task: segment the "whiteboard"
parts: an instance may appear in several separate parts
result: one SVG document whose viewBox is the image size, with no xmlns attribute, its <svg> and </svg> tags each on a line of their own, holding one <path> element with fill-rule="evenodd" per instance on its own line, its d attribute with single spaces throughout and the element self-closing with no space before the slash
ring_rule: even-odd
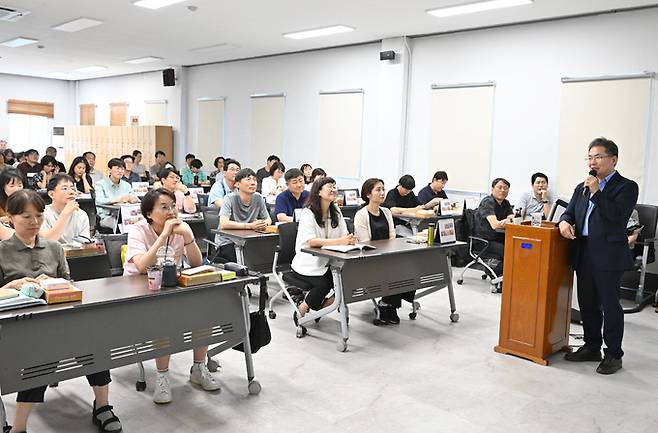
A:
<svg viewBox="0 0 658 433">
<path fill-rule="evenodd" d="M 428 157 L 428 171 L 432 174 L 438 170 L 448 171 L 450 178 L 450 189 L 465 192 L 482 192 L 489 191 L 490 160 L 492 135 L 494 97 L 494 83 L 485 83 L 481 85 L 439 86 L 432 86 L 430 151 Z"/>
<path fill-rule="evenodd" d="M 198 114 L 197 125 L 197 136 L 196 157 L 203 162 L 203 171 L 209 173 L 216 169 L 212 165 L 216 157 L 222 155 L 224 151 L 224 133 L 225 111 L 225 99 L 206 99 L 204 98 L 197 101 Z"/>
<path fill-rule="evenodd" d="M 284 127 L 285 101 L 285 96 L 281 95 L 275 95 L 271 96 L 251 96 L 252 119 L 251 140 L 252 145 L 251 150 L 251 167 L 255 169 L 264 166 L 268 156 L 273 154 L 283 159 Z"/>
<path fill-rule="evenodd" d="M 324 169 L 329 176 L 336 178 L 345 178 L 358 179 L 360 175 L 360 169 L 363 120 L 363 90 L 340 92 L 320 93 L 320 119 L 319 123 L 320 145 L 320 167 Z"/>
<path fill-rule="evenodd" d="M 144 113 L 143 118 L 140 123 L 145 126 L 154 125 L 171 125 L 168 121 L 167 114 L 167 100 L 163 101 L 145 101 L 144 106 Z"/>
<path fill-rule="evenodd" d="M 617 170 L 624 176 L 634 180 L 641 186 L 644 178 L 645 149 L 647 142 L 651 87 L 651 78 L 628 78 L 587 81 L 563 82 L 562 87 L 559 135 L 559 152 L 557 172 L 557 196 L 570 198 L 576 185 L 584 180 L 589 170 L 585 159 L 588 154 L 588 145 L 595 138 L 603 136 L 615 142 L 619 148 L 619 155 Z"/>
</svg>

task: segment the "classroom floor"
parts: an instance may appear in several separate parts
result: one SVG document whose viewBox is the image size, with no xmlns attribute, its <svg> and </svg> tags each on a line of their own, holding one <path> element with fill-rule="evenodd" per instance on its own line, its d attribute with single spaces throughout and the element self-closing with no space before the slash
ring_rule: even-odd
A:
<svg viewBox="0 0 658 433">
<path fill-rule="evenodd" d="M 658 373 L 658 316 L 652 307 L 626 317 L 624 368 L 612 377 L 595 374 L 596 363 L 568 364 L 560 354 L 553 356 L 548 367 L 492 351 L 497 342 L 500 295 L 490 293 L 488 284 L 481 281 L 477 273 L 469 272 L 462 286 L 455 286 L 460 322 L 450 323 L 447 291 L 441 291 L 421 300 L 422 307 L 416 321 L 408 320 L 408 303 L 400 311 L 400 326 L 373 327 L 371 303 L 367 302 L 351 305 L 349 352 L 340 354 L 336 349 L 338 322 L 335 313 L 309 328 L 309 336 L 297 340 L 287 305 L 279 304 L 277 319 L 270 321 L 274 341 L 254 355 L 256 374 L 263 388 L 259 396 L 248 396 L 243 355 L 233 350 L 218 356 L 222 366 L 219 378 L 224 388 L 214 395 L 194 388 L 188 381 L 191 353 L 174 355 L 171 366 L 173 403 L 160 407 L 151 402 L 155 367 L 153 361 L 145 363 L 150 387 L 143 393 L 135 392 L 136 367 L 126 367 L 112 371 L 111 400 L 126 432 L 260 432 L 277 433 L 300 432 L 411 432 L 569 432 L 654 433 L 658 424 L 656 405 L 656 380 Z M 92 393 L 84 379 L 75 379 L 47 391 L 45 404 L 36 409 L 30 421 L 29 432 L 96 432 L 91 420 Z M 11 420 L 14 410 L 15 394 L 3 397 Z M 572 326 L 572 334 L 581 333 L 581 327 Z M 572 344 L 581 345 L 582 340 L 572 339 Z"/>
</svg>

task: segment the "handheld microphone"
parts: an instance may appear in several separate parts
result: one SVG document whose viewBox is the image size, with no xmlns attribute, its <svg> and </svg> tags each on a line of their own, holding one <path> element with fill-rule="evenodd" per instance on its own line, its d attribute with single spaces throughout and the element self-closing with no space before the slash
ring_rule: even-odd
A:
<svg viewBox="0 0 658 433">
<path fill-rule="evenodd" d="M 589 172 L 589 176 L 593 176 L 596 177 L 597 175 L 597 171 L 593 169 L 592 168 Z M 587 196 L 589 194 L 589 190 L 584 184 L 583 195 L 583 196 Z"/>
</svg>

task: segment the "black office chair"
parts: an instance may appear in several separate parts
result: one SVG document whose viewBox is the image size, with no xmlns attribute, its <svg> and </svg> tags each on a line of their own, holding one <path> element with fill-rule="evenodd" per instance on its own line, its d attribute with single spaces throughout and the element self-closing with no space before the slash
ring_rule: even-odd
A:
<svg viewBox="0 0 658 433">
<path fill-rule="evenodd" d="M 456 282 L 460 285 L 463 284 L 463 279 L 465 272 L 469 269 L 479 270 L 483 272 L 481 279 L 486 280 L 488 276 L 491 280 L 491 292 L 495 293 L 499 292 L 502 286 L 502 276 L 497 275 L 491 266 L 492 262 L 487 263 L 484 259 L 489 245 L 489 241 L 472 235 L 475 230 L 475 225 L 476 211 L 471 209 L 464 209 L 463 214 L 462 223 L 464 226 L 464 232 L 468 234 L 468 253 L 471 258 L 470 262 L 466 264 Z"/>
<path fill-rule="evenodd" d="M 206 243 L 206 256 L 210 263 L 213 263 L 220 251 L 219 246 L 215 241 L 215 235 L 211 231 L 219 228 L 219 208 L 213 207 L 207 207 L 202 210 L 204 218 L 204 224 L 206 232 L 206 238 L 202 240 Z"/>
<path fill-rule="evenodd" d="M 201 194 L 197 194 L 197 199 L 198 205 L 200 209 L 208 206 L 208 200 L 209 194 L 203 193 L 199 193 Z"/>
<path fill-rule="evenodd" d="M 308 291 L 312 288 L 304 281 L 297 279 L 292 272 L 291 264 L 296 252 L 295 248 L 298 225 L 297 221 L 278 225 L 279 243 L 275 251 L 272 268 L 272 273 L 280 289 L 270 300 L 268 315 L 270 319 L 276 319 L 276 314 L 272 307 L 275 300 L 284 296 L 290 304 L 294 311 L 297 311 L 298 301 L 303 300 L 303 294 L 291 293 L 290 288 L 295 287 L 304 291 Z M 301 338 L 307 332 L 305 326 L 297 326 L 297 337 Z"/>
<path fill-rule="evenodd" d="M 631 251 L 634 261 L 633 269 L 625 273 L 625 277 L 629 277 L 632 279 L 640 278 L 636 288 L 626 287 L 621 286 L 622 294 L 627 293 L 634 297 L 634 304 L 628 308 L 624 308 L 624 313 L 635 313 L 640 311 L 646 306 L 654 302 L 658 302 L 658 290 L 656 290 L 656 297 L 654 301 L 654 294 L 650 291 L 645 291 L 645 283 L 648 263 L 652 263 L 655 259 L 656 226 L 658 225 L 658 206 L 643 204 L 638 204 L 634 207 L 638 212 L 639 224 L 644 225 L 643 231 L 641 231 L 635 244 L 635 248 Z"/>
<path fill-rule="evenodd" d="M 123 265 L 121 257 L 121 249 L 123 245 L 127 245 L 127 240 L 128 236 L 125 232 L 124 234 L 108 234 L 98 235 L 97 237 L 103 240 L 109 262 L 111 276 L 118 276 L 123 274 Z"/>
<path fill-rule="evenodd" d="M 96 255 L 66 258 L 69 265 L 70 277 L 73 281 L 81 281 L 99 278 L 104 278 L 112 276 L 111 268 L 109 258 L 107 254 L 98 254 Z"/>
</svg>

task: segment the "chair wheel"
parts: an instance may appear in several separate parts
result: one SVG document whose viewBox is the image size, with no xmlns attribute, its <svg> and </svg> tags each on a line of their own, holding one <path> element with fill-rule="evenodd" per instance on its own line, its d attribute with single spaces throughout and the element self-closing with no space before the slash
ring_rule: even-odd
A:
<svg viewBox="0 0 658 433">
<path fill-rule="evenodd" d="M 58 387 L 58 382 L 54 382 L 49 385 L 51 387 L 49 388 L 54 388 Z"/>
<path fill-rule="evenodd" d="M 347 342 L 345 339 L 341 338 L 337 341 L 337 350 L 340 352 L 346 352 L 347 350 Z"/>
<path fill-rule="evenodd" d="M 248 390 L 250 395 L 258 395 L 260 392 L 262 388 L 259 382 L 260 381 L 253 379 L 255 380 L 250 381 L 248 385 Z"/>
<path fill-rule="evenodd" d="M 321 317 L 317 317 L 319 318 L 314 319 L 315 323 L 319 323 L 319 322 L 321 319 Z"/>
<path fill-rule="evenodd" d="M 138 381 L 135 383 L 136 391 L 141 392 L 143 392 L 146 388 L 146 382 L 142 381 Z"/>
<path fill-rule="evenodd" d="M 419 302 L 418 301 L 414 301 L 413 304 L 415 310 L 417 310 L 421 309 L 421 306 Z"/>
<path fill-rule="evenodd" d="M 207 361 L 207 367 L 210 372 L 214 372 L 218 371 L 219 367 L 219 363 L 213 359 L 212 358 Z"/>
<path fill-rule="evenodd" d="M 451 313 L 450 318 L 451 322 L 453 322 L 455 323 L 459 321 L 460 317 L 458 313 Z"/>
<path fill-rule="evenodd" d="M 486 280 L 488 277 L 489 276 L 485 273 L 486 274 L 482 274 L 481 277 L 482 280 Z"/>
<path fill-rule="evenodd" d="M 463 279 L 459 279 L 455 282 L 459 285 L 462 285 L 463 283 Z"/>
<path fill-rule="evenodd" d="M 417 315 L 417 313 L 411 312 L 413 313 L 409 313 L 409 319 L 414 320 L 416 319 Z"/>
<path fill-rule="evenodd" d="M 276 319 L 276 312 L 272 310 L 271 309 L 268 313 L 268 317 L 271 319 Z"/>
<path fill-rule="evenodd" d="M 297 338 L 301 338 L 307 335 L 307 328 L 303 326 L 298 326 L 296 332 L 296 336 Z"/>
</svg>

